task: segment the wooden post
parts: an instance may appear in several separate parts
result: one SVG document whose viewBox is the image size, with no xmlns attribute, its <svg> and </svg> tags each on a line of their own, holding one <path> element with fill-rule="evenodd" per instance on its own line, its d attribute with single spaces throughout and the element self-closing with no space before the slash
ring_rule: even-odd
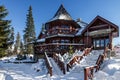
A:
<svg viewBox="0 0 120 80">
<path fill-rule="evenodd" d="M 110 39 L 109 44 L 109 49 L 113 50 L 112 49 L 112 38 L 113 40 L 112 34 L 112 30 L 109 34 L 109 41 Z M 111 26 L 109 24 L 109 29 L 111 29 Z"/>
<path fill-rule="evenodd" d="M 110 40 L 110 45 L 109 47 L 112 51 L 112 43 L 113 37 L 111 32 L 109 36 Z"/>
<path fill-rule="evenodd" d="M 88 71 L 88 69 L 86 67 L 84 70 L 84 80 L 88 80 L 88 75 L 87 77 Z"/>
<path fill-rule="evenodd" d="M 67 70 L 69 73 L 69 64 L 67 64 Z"/>
<path fill-rule="evenodd" d="M 49 70 L 50 76 L 52 76 L 52 67 L 50 67 Z"/>
<path fill-rule="evenodd" d="M 63 67 L 63 74 L 66 74 L 65 67 L 64 63 L 62 61 L 63 65 L 62 63 Z"/>
</svg>

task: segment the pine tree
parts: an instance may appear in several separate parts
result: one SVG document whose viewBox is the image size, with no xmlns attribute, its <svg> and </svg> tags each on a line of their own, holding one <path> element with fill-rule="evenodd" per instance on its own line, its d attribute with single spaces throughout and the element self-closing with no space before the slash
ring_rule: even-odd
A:
<svg viewBox="0 0 120 80">
<path fill-rule="evenodd" d="M 24 50 L 24 46 L 22 40 L 20 43 L 20 48 L 21 52 L 19 53 L 23 54 Z"/>
<path fill-rule="evenodd" d="M 7 10 L 4 6 L 0 6 L 0 57 L 4 56 L 6 53 L 7 47 L 8 49 L 8 45 L 10 30 L 10 22 L 12 21 L 8 20 L 4 20 L 4 18 L 8 15 L 8 11 Z"/>
<path fill-rule="evenodd" d="M 8 42 L 8 47 L 11 48 L 14 43 L 14 28 L 12 27 L 11 26 L 9 35 L 8 39 L 9 37 Z"/>
<path fill-rule="evenodd" d="M 19 54 L 21 50 L 20 48 L 21 46 L 20 35 L 18 31 L 16 38 L 15 49 L 15 53 Z"/>
<path fill-rule="evenodd" d="M 14 48 L 13 50 L 14 38 L 14 29 L 15 28 L 11 27 L 9 36 L 8 43 L 7 55 L 9 56 L 13 54 Z"/>
<path fill-rule="evenodd" d="M 35 29 L 33 17 L 32 12 L 32 7 L 30 6 L 28 11 L 26 23 L 26 28 L 25 28 L 23 37 L 24 39 L 25 48 L 28 54 L 29 52 L 30 54 L 33 53 L 33 44 L 29 44 L 31 43 L 36 39 L 35 34 L 36 36 L 35 31 Z"/>
<path fill-rule="evenodd" d="M 14 29 L 15 28 L 11 27 L 10 32 L 10 39 L 9 37 L 10 41 L 10 42 L 14 42 Z"/>
</svg>

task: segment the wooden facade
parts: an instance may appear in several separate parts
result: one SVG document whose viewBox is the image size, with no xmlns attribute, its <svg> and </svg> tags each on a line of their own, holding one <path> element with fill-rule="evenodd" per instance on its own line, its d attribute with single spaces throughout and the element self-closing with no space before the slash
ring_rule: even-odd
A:
<svg viewBox="0 0 120 80">
<path fill-rule="evenodd" d="M 82 32 L 82 36 L 83 34 L 85 38 L 86 36 L 86 40 L 83 41 L 87 41 L 83 43 L 87 46 L 93 45 L 94 49 L 104 49 L 109 43 L 109 48 L 112 49 L 112 45 L 113 39 L 114 37 L 118 37 L 119 35 L 119 30 L 118 26 L 105 19 L 100 16 L 98 16 L 93 20 L 92 21 Z"/>
<path fill-rule="evenodd" d="M 69 52 L 70 47 L 71 45 L 73 50 L 79 49 L 83 50 L 85 47 L 89 47 L 93 46 L 95 50 L 96 49 L 104 49 L 106 45 L 110 44 L 109 45 L 109 46 L 112 50 L 112 42 L 114 37 L 118 37 L 119 31 L 118 26 L 103 18 L 99 16 L 98 16 L 88 24 L 82 21 L 79 21 L 79 22 L 72 19 L 70 15 L 65 9 L 63 6 L 62 4 L 54 16 L 50 21 L 45 23 L 43 26 L 42 31 L 41 30 L 39 37 L 38 35 L 38 40 L 36 41 L 34 49 L 36 54 L 41 54 L 45 52 L 46 52 L 51 56 L 55 53 L 59 53 L 64 54 L 65 52 Z"/>
</svg>

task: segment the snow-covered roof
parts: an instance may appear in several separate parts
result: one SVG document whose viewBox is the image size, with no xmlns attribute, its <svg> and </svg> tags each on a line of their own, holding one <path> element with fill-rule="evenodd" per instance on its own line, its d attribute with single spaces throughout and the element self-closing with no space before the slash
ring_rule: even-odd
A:
<svg viewBox="0 0 120 80">
<path fill-rule="evenodd" d="M 41 38 L 43 39 L 39 39 L 35 42 L 45 42 L 45 38 Z"/>
<path fill-rule="evenodd" d="M 61 5 L 58 10 L 54 16 L 50 21 L 57 20 L 57 19 L 68 20 L 72 20 L 72 19 L 70 15 L 66 10 L 63 5 Z"/>
<path fill-rule="evenodd" d="M 82 35 L 81 34 L 81 33 L 85 28 L 86 27 L 81 27 L 77 33 L 76 32 L 76 36 Z"/>
<path fill-rule="evenodd" d="M 78 23 L 81 27 L 77 33 L 76 32 L 76 36 L 82 35 L 81 34 L 84 29 L 85 29 L 88 24 L 82 21 L 79 21 Z"/>
</svg>

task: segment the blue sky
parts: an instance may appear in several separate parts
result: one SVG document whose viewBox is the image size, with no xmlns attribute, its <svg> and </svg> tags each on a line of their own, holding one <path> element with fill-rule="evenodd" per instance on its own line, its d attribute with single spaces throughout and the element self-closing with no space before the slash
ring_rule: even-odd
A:
<svg viewBox="0 0 120 80">
<path fill-rule="evenodd" d="M 120 26 L 120 0 L 0 0 L 0 5 L 4 5 L 8 10 L 9 12 L 9 16 L 8 14 L 7 19 L 12 20 L 11 26 L 12 25 L 15 29 L 15 33 L 20 32 L 22 38 L 24 27 L 25 29 L 26 15 L 28 13 L 28 9 L 30 5 L 32 6 L 33 10 L 33 14 L 35 25 L 36 37 L 40 32 L 42 23 L 44 23 L 50 20 L 54 15 L 58 9 L 61 4 L 63 4 L 67 11 L 69 12 L 73 19 L 81 18 L 84 21 L 88 23 L 89 23 L 98 15 L 99 15 L 112 22 L 119 26 Z M 114 43 L 120 43 L 120 38 L 118 38 L 114 40 Z"/>
</svg>

